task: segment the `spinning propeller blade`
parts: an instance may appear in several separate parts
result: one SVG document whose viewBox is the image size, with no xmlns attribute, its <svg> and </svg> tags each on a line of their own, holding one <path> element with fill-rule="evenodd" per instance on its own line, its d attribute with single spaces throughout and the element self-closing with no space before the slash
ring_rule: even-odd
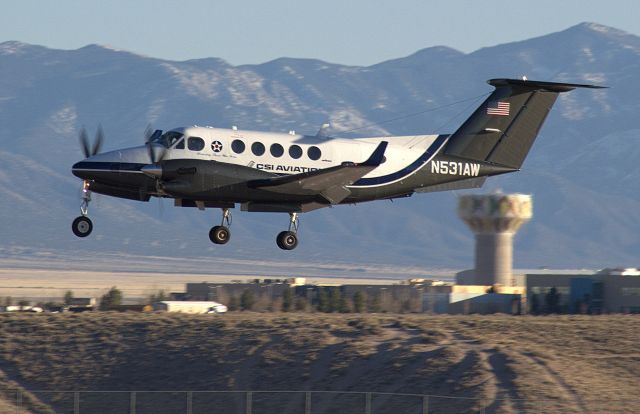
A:
<svg viewBox="0 0 640 414">
<path fill-rule="evenodd" d="M 147 144 L 152 136 L 154 132 L 154 130 L 151 123 L 148 123 L 146 127 L 144 133 L 144 143 Z"/>
<path fill-rule="evenodd" d="M 87 159 L 90 155 L 90 149 L 88 135 L 86 130 L 83 126 L 80 131 L 79 138 L 80 143 L 83 154 Z"/>
<path fill-rule="evenodd" d="M 166 154 L 166 147 L 158 145 L 154 145 L 150 142 L 146 143 L 147 148 L 149 157 L 151 164 L 156 164 L 162 161 Z"/>
<path fill-rule="evenodd" d="M 104 139 L 104 134 L 101 126 L 99 126 L 94 140 L 92 146 L 89 141 L 88 134 L 84 127 L 81 128 L 79 135 L 79 139 L 83 155 L 87 158 L 91 156 L 95 155 L 99 153 L 103 143 Z"/>
<path fill-rule="evenodd" d="M 103 130 L 101 125 L 99 125 L 96 134 L 91 153 L 91 155 L 95 155 L 99 153 L 103 143 L 104 137 L 104 135 Z"/>
<path fill-rule="evenodd" d="M 158 130 L 154 130 L 151 124 L 149 123 L 146 128 L 144 134 L 144 141 L 147 148 L 148 153 L 151 164 L 156 164 L 162 161 L 166 154 L 166 148 L 162 145 L 153 145 L 152 139 L 156 139 L 160 135 L 162 131 Z"/>
</svg>

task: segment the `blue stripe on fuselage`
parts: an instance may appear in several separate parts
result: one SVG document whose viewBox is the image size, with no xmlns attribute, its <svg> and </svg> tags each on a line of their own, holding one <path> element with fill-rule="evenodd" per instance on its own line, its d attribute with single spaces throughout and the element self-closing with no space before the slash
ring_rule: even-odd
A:
<svg viewBox="0 0 640 414">
<path fill-rule="evenodd" d="M 431 160 L 444 144 L 450 135 L 439 135 L 436 139 L 421 156 L 408 166 L 398 171 L 384 176 L 367 178 L 361 178 L 349 187 L 361 187 L 385 184 L 393 182 L 412 174 Z"/>
</svg>

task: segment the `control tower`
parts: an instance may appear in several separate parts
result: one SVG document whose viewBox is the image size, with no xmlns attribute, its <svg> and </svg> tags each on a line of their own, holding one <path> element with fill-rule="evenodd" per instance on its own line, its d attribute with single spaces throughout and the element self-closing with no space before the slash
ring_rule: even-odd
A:
<svg viewBox="0 0 640 414">
<path fill-rule="evenodd" d="M 532 199 L 530 195 L 493 193 L 481 195 L 464 195 L 459 197 L 458 210 L 459 217 L 464 220 L 475 234 L 475 264 L 473 284 L 478 285 L 493 285 L 512 286 L 513 248 L 513 236 L 523 224 L 530 220 L 532 216 Z"/>
</svg>

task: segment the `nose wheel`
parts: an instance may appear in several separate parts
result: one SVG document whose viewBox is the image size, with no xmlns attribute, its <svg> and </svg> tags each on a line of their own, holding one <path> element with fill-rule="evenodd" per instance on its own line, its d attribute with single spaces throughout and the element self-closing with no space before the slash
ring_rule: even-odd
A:
<svg viewBox="0 0 640 414">
<path fill-rule="evenodd" d="M 83 216 L 79 216 L 73 221 L 72 226 L 72 230 L 74 234 L 78 237 L 86 237 L 92 232 L 93 226 L 92 221 L 87 217 Z"/>
<path fill-rule="evenodd" d="M 89 181 L 83 181 L 82 196 L 82 201 L 80 209 L 82 215 L 78 217 L 72 222 L 72 230 L 75 235 L 82 238 L 90 235 L 92 231 L 93 227 L 92 221 L 87 217 L 89 204 L 91 200 L 91 192 L 89 189 Z"/>
<path fill-rule="evenodd" d="M 229 228 L 231 224 L 232 220 L 231 212 L 227 208 L 223 209 L 223 213 L 221 225 L 216 226 L 212 227 L 209 233 L 209 237 L 211 241 L 215 244 L 226 244 L 230 239 L 230 232 Z"/>
<path fill-rule="evenodd" d="M 276 239 L 277 244 L 280 249 L 287 250 L 292 250 L 296 248 L 298 244 L 298 239 L 297 234 L 299 223 L 299 219 L 298 214 L 294 212 L 295 213 L 290 213 L 290 222 L 288 231 L 283 231 L 279 233 Z"/>
</svg>

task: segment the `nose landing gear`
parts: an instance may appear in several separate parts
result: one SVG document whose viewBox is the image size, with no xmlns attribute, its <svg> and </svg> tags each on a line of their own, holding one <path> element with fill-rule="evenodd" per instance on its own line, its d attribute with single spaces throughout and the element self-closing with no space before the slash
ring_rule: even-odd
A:
<svg viewBox="0 0 640 414">
<path fill-rule="evenodd" d="M 297 233 L 299 225 L 299 220 L 298 213 L 294 212 L 289 213 L 290 217 L 289 230 L 280 232 L 277 237 L 276 240 L 278 247 L 284 250 L 292 250 L 297 247 L 298 243 Z"/>
<path fill-rule="evenodd" d="M 78 237 L 86 237 L 92 232 L 93 226 L 92 221 L 87 217 L 88 213 L 88 207 L 91 200 L 91 192 L 89 188 L 89 182 L 85 180 L 83 181 L 82 196 L 82 202 L 80 207 L 81 215 L 75 219 L 72 224 L 72 230 L 74 234 Z"/>
<path fill-rule="evenodd" d="M 224 207 L 221 225 L 212 227 L 209 233 L 209 237 L 211 241 L 215 244 L 226 244 L 230 239 L 230 232 L 229 228 L 232 222 L 232 218 L 230 210 Z"/>
</svg>

